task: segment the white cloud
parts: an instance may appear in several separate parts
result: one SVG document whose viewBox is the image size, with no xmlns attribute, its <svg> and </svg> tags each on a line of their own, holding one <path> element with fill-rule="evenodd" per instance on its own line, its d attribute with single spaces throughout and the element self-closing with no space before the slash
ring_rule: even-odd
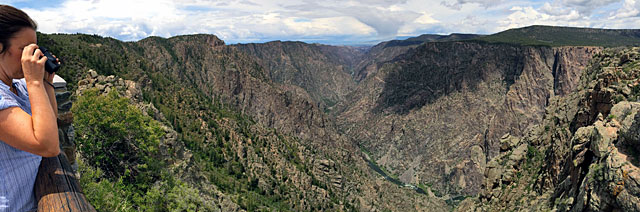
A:
<svg viewBox="0 0 640 212">
<path fill-rule="evenodd" d="M 26 12 L 39 23 L 39 30 L 45 32 L 69 32 L 67 33 L 79 32 L 90 33 L 113 36 L 123 39 L 138 39 L 153 35 L 171 35 L 171 31 L 180 26 L 186 18 L 186 14 L 178 10 L 172 1 L 163 0 L 155 1 L 144 0 L 140 1 L 110 0 L 97 0 L 93 1 L 77 0 L 69 0 L 62 4 L 58 8 L 30 9 L 25 9 Z"/>
<path fill-rule="evenodd" d="M 619 19 L 632 17 L 636 17 L 640 16 L 640 0 L 625 0 L 622 7 L 618 10 L 614 12 L 613 11 L 609 19 Z"/>
<path fill-rule="evenodd" d="M 562 13 L 556 13 L 556 10 L 551 11 L 551 14 L 540 11 L 548 11 L 550 9 L 544 7 L 539 10 L 537 10 L 532 7 L 514 7 L 510 10 L 513 12 L 500 22 L 502 31 L 507 29 L 527 26 L 532 25 L 553 25 L 576 26 L 588 26 L 590 22 L 576 10 L 562 10 Z"/>
<path fill-rule="evenodd" d="M 425 13 L 422 14 L 422 15 L 415 19 L 412 23 L 408 24 L 406 24 L 402 27 L 398 29 L 398 35 L 401 36 L 410 36 L 414 34 L 414 32 L 423 30 L 433 26 L 440 23 L 441 22 L 437 20 L 432 17 L 432 15 Z"/>
<path fill-rule="evenodd" d="M 424 13 L 423 15 L 414 20 L 415 23 L 420 24 L 433 24 L 441 22 L 437 20 L 432 17 L 431 16 L 431 15 Z"/>
<path fill-rule="evenodd" d="M 420 14 L 410 11 L 395 11 L 387 9 L 381 8 L 354 7 L 350 8 L 340 9 L 344 13 L 349 12 L 355 18 L 361 22 L 368 25 L 375 29 L 379 37 L 383 39 L 387 39 L 395 37 L 400 27 L 401 27 L 406 23 L 414 20 L 420 16 Z"/>
<path fill-rule="evenodd" d="M 155 1 L 97 0 L 68 0 L 59 8 L 25 9 L 36 21 L 44 23 L 40 29 L 44 32 L 82 32 L 114 36 L 121 39 L 134 40 L 153 35 L 166 36 L 194 33 L 214 33 L 225 39 L 237 40 L 256 39 L 263 37 L 286 37 L 297 36 L 297 38 L 327 36 L 373 36 L 379 39 L 393 39 L 401 27 L 419 17 L 419 13 L 401 7 L 402 1 L 379 0 L 357 1 L 327 1 L 321 5 L 314 1 L 215 1 L 188 0 L 170 1 L 165 0 Z M 309 20 L 303 22 L 295 21 L 300 19 Z"/>
</svg>

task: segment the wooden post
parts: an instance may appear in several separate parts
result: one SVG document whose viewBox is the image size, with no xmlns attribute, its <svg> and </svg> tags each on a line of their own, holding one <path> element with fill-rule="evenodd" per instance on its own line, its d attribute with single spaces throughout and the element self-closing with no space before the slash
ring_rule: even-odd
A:
<svg viewBox="0 0 640 212">
<path fill-rule="evenodd" d="M 38 204 L 38 211 L 45 212 L 59 212 L 96 211 L 87 200 L 82 192 L 71 164 L 75 164 L 75 143 L 73 137 L 73 128 L 72 124 L 73 116 L 70 110 L 71 104 L 69 99 L 70 94 L 66 89 L 66 83 L 63 79 L 56 75 L 54 79 L 54 84 L 59 113 L 58 117 L 59 137 L 60 145 L 62 152 L 56 157 L 42 158 L 36 179 L 34 190 Z"/>
</svg>

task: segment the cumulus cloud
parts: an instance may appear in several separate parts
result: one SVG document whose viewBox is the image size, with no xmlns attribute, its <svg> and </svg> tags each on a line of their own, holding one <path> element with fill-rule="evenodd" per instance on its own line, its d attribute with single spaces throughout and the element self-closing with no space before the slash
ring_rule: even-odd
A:
<svg viewBox="0 0 640 212">
<path fill-rule="evenodd" d="M 55 8 L 31 9 L 28 8 L 24 10 L 39 23 L 39 30 L 46 32 L 80 32 L 114 36 L 126 40 L 143 38 L 152 35 L 158 35 L 167 36 L 172 34 L 170 32 L 181 29 L 181 24 L 187 17 L 185 13 L 176 9 L 175 3 L 167 0 L 149 1 L 101 0 L 90 1 L 78 0 L 69 0 Z"/>
<path fill-rule="evenodd" d="M 343 1 L 327 2 L 320 4 L 315 1 L 306 1 L 300 4 L 286 7 L 291 10 L 292 15 L 310 18 L 325 18 L 335 16 L 340 16 L 351 17 L 368 26 L 375 30 L 377 36 L 382 39 L 392 38 L 395 37 L 399 29 L 406 23 L 411 22 L 420 17 L 421 14 L 398 6 L 398 1 L 378 0 L 369 0 L 360 2 L 350 1 L 344 3 Z"/>
<path fill-rule="evenodd" d="M 579 26 L 588 25 L 589 21 L 582 16 L 575 10 L 565 10 L 563 14 L 554 13 L 557 11 L 552 11 L 552 14 L 547 13 L 543 12 L 537 10 L 532 7 L 513 7 L 511 9 L 512 13 L 506 17 L 503 21 L 500 22 L 501 26 L 501 30 L 506 30 L 506 29 L 522 27 L 532 25 L 556 25 L 575 26 Z M 543 8 L 540 10 L 548 10 Z"/>
<path fill-rule="evenodd" d="M 374 28 L 380 38 L 385 39 L 392 38 L 396 36 L 398 29 L 402 26 L 407 22 L 415 20 L 421 15 L 415 12 L 402 10 L 398 11 L 394 11 L 389 9 L 379 8 L 355 7 L 348 8 L 341 9 L 343 13 L 346 12 L 350 12 L 356 19 L 365 24 Z"/>
<path fill-rule="evenodd" d="M 202 33 L 214 33 L 225 39 L 253 41 L 264 37 L 274 38 L 281 37 L 295 37 L 300 40 L 307 37 L 332 36 L 373 36 L 380 40 L 394 38 L 405 23 L 411 23 L 423 14 L 399 6 L 407 1 L 379 0 L 347 1 L 325 1 L 320 4 L 315 1 L 252 1 L 248 0 L 226 1 L 183 0 L 171 1 L 166 0 L 152 1 L 147 0 L 137 1 L 114 0 L 68 0 L 57 8 L 24 9 L 39 22 L 48 23 L 39 29 L 44 32 L 80 32 L 107 35 L 126 40 L 134 40 L 153 35 L 166 37 L 179 34 Z M 425 23 L 424 20 L 415 23 Z"/>
<path fill-rule="evenodd" d="M 441 23 L 441 22 L 433 18 L 431 14 L 426 13 L 422 13 L 418 18 L 414 19 L 412 23 L 409 23 L 404 25 L 398 29 L 398 31 L 397 35 L 400 36 L 410 36 L 415 34 L 415 32 L 424 31 L 425 31 Z"/>
<path fill-rule="evenodd" d="M 513 7 L 510 14 L 500 22 L 500 30 L 537 24 L 582 27 L 609 28 L 640 28 L 640 4 L 638 0 L 624 0 L 622 3 L 621 0 L 604 0 L 600 1 L 584 0 L 561 0 L 563 1 L 546 2 L 541 6 L 537 8 L 533 7 Z"/>
<path fill-rule="evenodd" d="M 623 6 L 618 10 L 612 13 L 610 17 L 610 19 L 621 19 L 640 16 L 640 0 L 624 0 Z"/>
</svg>

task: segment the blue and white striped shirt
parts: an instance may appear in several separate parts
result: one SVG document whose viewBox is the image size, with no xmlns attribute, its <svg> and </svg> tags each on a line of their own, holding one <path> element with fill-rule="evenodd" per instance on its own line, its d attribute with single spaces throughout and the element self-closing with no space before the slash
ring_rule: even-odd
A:
<svg viewBox="0 0 640 212">
<path fill-rule="evenodd" d="M 40 162 L 42 158 L 40 156 L 17 149 L 0 140 L 0 212 L 27 211 L 31 211 L 36 209 L 36 202 L 34 192 L 34 184 Z M 19 107 L 31 116 L 31 108 L 26 87 L 26 81 L 23 79 L 18 80 L 14 78 L 13 83 L 17 91 L 17 95 L 10 91 L 10 87 L 0 81 L 0 110 L 12 107 Z"/>
</svg>

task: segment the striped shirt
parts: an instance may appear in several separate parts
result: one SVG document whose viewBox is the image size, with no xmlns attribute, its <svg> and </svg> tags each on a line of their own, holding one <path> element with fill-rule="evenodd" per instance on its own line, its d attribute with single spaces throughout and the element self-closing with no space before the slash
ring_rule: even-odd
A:
<svg viewBox="0 0 640 212">
<path fill-rule="evenodd" d="M 41 158 L 40 156 L 17 149 L 0 140 L 0 212 L 27 211 L 31 211 L 36 209 L 36 202 L 34 192 L 34 184 Z M 23 79 L 14 79 L 13 84 L 17 91 L 17 95 L 10 91 L 10 87 L 0 81 L 0 110 L 12 107 L 19 107 L 31 116 L 31 108 L 26 87 L 26 81 Z"/>
</svg>

